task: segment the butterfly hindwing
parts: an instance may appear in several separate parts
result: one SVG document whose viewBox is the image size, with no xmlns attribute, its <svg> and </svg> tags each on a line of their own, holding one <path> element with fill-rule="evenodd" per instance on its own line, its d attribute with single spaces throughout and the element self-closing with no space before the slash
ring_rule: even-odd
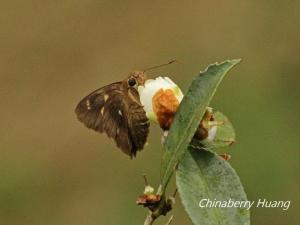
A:
<svg viewBox="0 0 300 225">
<path fill-rule="evenodd" d="M 143 148 L 148 136 L 149 124 L 144 110 L 139 101 L 138 92 L 134 89 L 130 90 L 130 97 L 129 94 L 129 90 L 122 88 L 122 82 L 117 82 L 99 89 L 93 92 L 78 103 L 75 111 L 79 120 L 85 124 L 89 128 L 101 133 L 105 132 L 109 137 L 114 139 L 118 147 L 122 149 L 123 152 L 131 156 L 135 156 L 137 151 Z"/>
<path fill-rule="evenodd" d="M 149 126 L 150 124 L 143 107 L 140 107 L 142 106 L 136 104 L 132 104 L 130 107 L 132 112 L 130 117 L 129 119 L 130 123 L 129 121 L 130 130 L 129 128 L 131 138 L 137 149 L 141 149 L 144 145 L 147 140 L 147 138 L 149 130 Z"/>
</svg>

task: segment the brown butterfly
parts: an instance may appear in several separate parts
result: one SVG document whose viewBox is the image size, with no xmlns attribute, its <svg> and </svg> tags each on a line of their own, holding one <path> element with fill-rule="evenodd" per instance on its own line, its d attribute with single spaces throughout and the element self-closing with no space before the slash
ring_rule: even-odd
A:
<svg viewBox="0 0 300 225">
<path fill-rule="evenodd" d="M 105 132 L 109 137 L 114 139 L 117 145 L 123 152 L 131 157 L 136 156 L 137 151 L 142 150 L 146 142 L 149 131 L 149 121 L 146 115 L 146 113 L 140 101 L 137 89 L 138 85 L 144 85 L 146 78 L 145 71 L 134 71 L 128 75 L 128 77 L 122 81 L 110 84 L 94 91 L 80 101 L 75 110 L 75 112 L 79 120 L 85 124 L 85 126 L 101 133 Z"/>
<path fill-rule="evenodd" d="M 143 106 L 140 101 L 139 94 L 137 90 L 138 86 L 144 85 L 146 78 L 145 70 L 146 71 L 150 70 L 176 62 L 176 60 L 169 61 L 171 62 L 148 68 L 142 71 L 136 71 L 132 72 L 122 81 L 110 84 L 94 91 L 80 101 L 76 107 L 75 112 L 79 120 L 87 127 L 101 133 L 105 132 L 109 137 L 114 139 L 117 145 L 123 152 L 131 157 L 136 156 L 137 151 L 142 150 L 147 140 L 150 124 Z"/>
</svg>

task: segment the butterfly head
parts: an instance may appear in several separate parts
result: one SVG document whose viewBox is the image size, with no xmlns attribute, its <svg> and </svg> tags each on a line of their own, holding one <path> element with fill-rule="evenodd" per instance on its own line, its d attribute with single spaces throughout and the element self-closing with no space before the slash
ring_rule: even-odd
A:
<svg viewBox="0 0 300 225">
<path fill-rule="evenodd" d="M 137 89 L 138 87 L 139 86 L 144 85 L 147 78 L 145 72 L 143 71 L 134 71 L 130 73 L 129 74 L 126 79 L 125 82 L 127 87 L 129 88 L 133 88 Z"/>
</svg>

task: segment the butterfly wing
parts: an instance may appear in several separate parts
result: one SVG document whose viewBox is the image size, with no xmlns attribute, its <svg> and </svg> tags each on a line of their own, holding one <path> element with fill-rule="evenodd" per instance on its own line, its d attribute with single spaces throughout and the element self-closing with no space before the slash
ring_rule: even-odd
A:
<svg viewBox="0 0 300 225">
<path fill-rule="evenodd" d="M 149 130 L 149 123 L 142 105 L 140 103 L 138 93 L 134 90 L 127 90 L 122 87 L 122 82 L 117 82 L 99 89 L 93 92 L 80 101 L 75 110 L 75 112 L 79 120 L 85 124 L 85 126 L 96 131 L 101 133 L 105 132 L 109 137 L 114 139 L 118 147 L 122 149 L 123 152 L 132 157 L 136 155 L 136 152 L 142 149 L 146 143 Z"/>
</svg>

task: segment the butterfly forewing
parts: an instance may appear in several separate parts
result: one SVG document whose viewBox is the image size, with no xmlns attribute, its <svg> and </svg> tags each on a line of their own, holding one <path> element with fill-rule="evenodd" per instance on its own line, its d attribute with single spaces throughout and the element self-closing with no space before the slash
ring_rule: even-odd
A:
<svg viewBox="0 0 300 225">
<path fill-rule="evenodd" d="M 139 101 L 139 97 L 137 91 L 132 88 L 128 89 L 123 87 L 122 82 L 117 82 L 99 89 L 93 92 L 79 102 L 75 110 L 78 118 L 83 123 L 89 128 L 99 132 L 105 132 L 109 137 L 114 139 L 118 147 L 122 149 L 123 152 L 131 156 L 135 156 L 137 151 L 143 148 L 147 139 L 149 128 L 149 123 L 144 110 Z"/>
</svg>

